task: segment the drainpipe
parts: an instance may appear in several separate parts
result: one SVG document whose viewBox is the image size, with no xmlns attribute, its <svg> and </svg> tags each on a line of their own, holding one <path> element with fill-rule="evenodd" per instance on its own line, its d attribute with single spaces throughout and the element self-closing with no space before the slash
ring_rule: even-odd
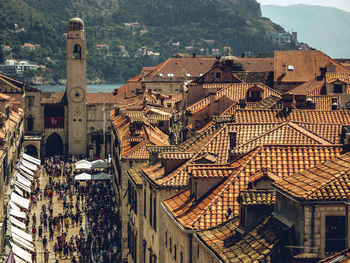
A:
<svg viewBox="0 0 350 263">
<path fill-rule="evenodd" d="M 189 233 L 189 263 L 192 263 L 192 241 L 193 237 L 191 233 Z"/>
<path fill-rule="evenodd" d="M 314 247 L 315 243 L 315 236 L 314 238 L 315 228 L 314 230 L 315 226 L 315 222 L 314 224 L 315 218 L 315 205 L 313 204 L 311 208 L 312 208 L 311 226 L 311 247 Z"/>
<path fill-rule="evenodd" d="M 345 203 L 346 212 L 345 227 L 345 232 L 346 242 L 346 246 L 347 248 L 349 244 L 348 239 L 348 233 L 349 235 L 348 231 L 349 233 L 348 228 L 348 203 Z"/>
</svg>

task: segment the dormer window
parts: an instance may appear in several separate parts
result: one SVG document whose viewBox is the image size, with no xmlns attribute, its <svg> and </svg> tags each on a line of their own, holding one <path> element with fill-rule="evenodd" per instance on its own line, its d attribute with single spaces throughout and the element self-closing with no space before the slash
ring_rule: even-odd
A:
<svg viewBox="0 0 350 263">
<path fill-rule="evenodd" d="M 258 87 L 255 86 L 255 87 L 250 88 L 247 93 L 247 102 L 257 102 L 262 100 L 262 89 Z"/>
<path fill-rule="evenodd" d="M 340 84 L 334 84 L 334 88 L 333 93 L 343 93 L 343 86 Z"/>
<path fill-rule="evenodd" d="M 221 72 L 216 72 L 216 77 L 217 79 L 221 78 Z"/>
</svg>

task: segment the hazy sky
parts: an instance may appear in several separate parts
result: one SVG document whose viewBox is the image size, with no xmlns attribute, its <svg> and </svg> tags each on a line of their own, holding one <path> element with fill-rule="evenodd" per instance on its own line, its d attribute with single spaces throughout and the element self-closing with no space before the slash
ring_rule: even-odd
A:
<svg viewBox="0 0 350 263">
<path fill-rule="evenodd" d="M 286 6 L 284 5 L 302 4 L 315 5 L 330 6 L 334 7 L 350 12 L 350 0 L 256 0 L 262 4 L 266 4 L 281 5 Z"/>
</svg>

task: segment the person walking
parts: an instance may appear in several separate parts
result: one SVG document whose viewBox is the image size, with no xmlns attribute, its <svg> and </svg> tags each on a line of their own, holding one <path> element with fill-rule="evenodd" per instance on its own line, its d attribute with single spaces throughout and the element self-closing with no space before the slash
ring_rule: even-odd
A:
<svg viewBox="0 0 350 263">
<path fill-rule="evenodd" d="M 50 253 L 48 249 L 46 248 L 44 252 L 44 263 L 48 263 L 49 261 L 49 255 Z"/>
<path fill-rule="evenodd" d="M 42 241 L 43 245 L 43 249 L 46 249 L 47 245 L 47 239 L 45 235 Z"/>
<path fill-rule="evenodd" d="M 32 217 L 33 225 L 36 226 L 36 213 L 34 213 Z"/>
<path fill-rule="evenodd" d="M 39 226 L 38 235 L 38 241 L 39 239 L 40 238 L 42 237 L 43 230 L 42 225 Z"/>
</svg>

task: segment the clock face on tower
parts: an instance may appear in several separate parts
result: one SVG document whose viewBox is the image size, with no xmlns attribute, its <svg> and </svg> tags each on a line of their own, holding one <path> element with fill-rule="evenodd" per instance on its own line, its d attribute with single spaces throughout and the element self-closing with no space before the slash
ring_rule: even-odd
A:
<svg viewBox="0 0 350 263">
<path fill-rule="evenodd" d="M 84 97 L 85 93 L 83 89 L 79 87 L 77 87 L 73 88 L 70 92 L 70 97 L 72 101 L 77 103 L 82 101 Z"/>
</svg>

